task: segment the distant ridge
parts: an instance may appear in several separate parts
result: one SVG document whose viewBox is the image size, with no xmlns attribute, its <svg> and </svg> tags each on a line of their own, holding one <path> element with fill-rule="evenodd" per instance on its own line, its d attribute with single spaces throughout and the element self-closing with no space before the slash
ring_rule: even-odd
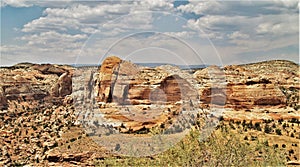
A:
<svg viewBox="0 0 300 167">
<path fill-rule="evenodd" d="M 70 64 L 70 66 L 75 67 L 97 67 L 101 65 L 96 64 Z"/>
<path fill-rule="evenodd" d="M 244 66 L 250 65 L 265 64 L 269 64 L 280 63 L 284 63 L 296 65 L 300 65 L 300 62 L 296 63 L 298 62 L 294 62 L 289 60 L 264 60 L 266 61 L 262 61 L 247 63 L 239 64 L 237 65 Z"/>
<path fill-rule="evenodd" d="M 208 65 L 179 65 L 168 63 L 136 63 L 137 65 L 151 67 L 151 68 L 163 65 L 168 65 L 177 66 L 181 69 L 200 69 L 208 67 Z"/>
<path fill-rule="evenodd" d="M 200 69 L 208 67 L 210 65 L 177 65 L 169 63 L 133 63 L 136 64 L 140 66 L 148 67 L 152 68 L 164 65 L 168 65 L 177 66 L 181 69 Z M 70 64 L 71 66 L 76 67 L 98 67 L 102 65 L 94 64 Z"/>
</svg>

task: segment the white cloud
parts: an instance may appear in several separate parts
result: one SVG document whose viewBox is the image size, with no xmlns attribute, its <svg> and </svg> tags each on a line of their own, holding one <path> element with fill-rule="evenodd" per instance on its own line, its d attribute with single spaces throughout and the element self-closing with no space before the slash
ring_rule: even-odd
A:
<svg viewBox="0 0 300 167">
<path fill-rule="evenodd" d="M 17 7 L 22 7 L 36 5 L 47 7 L 44 11 L 42 16 L 25 24 L 19 33 L 25 35 L 16 39 L 27 43 L 23 46 L 11 45 L 5 45 L 1 46 L 1 53 L 6 60 L 13 59 L 8 57 L 12 55 L 16 62 L 19 57 L 25 60 L 61 62 L 72 62 L 80 52 L 84 55 L 81 62 L 94 62 L 98 60 L 100 55 L 104 55 L 110 45 L 119 40 L 117 37 L 123 37 L 129 34 L 138 33 L 142 31 L 158 31 L 162 30 L 165 34 L 192 42 L 192 46 L 206 57 L 206 62 L 213 63 L 208 55 L 215 54 L 213 49 L 208 46 L 208 42 L 203 42 L 206 37 L 210 38 L 223 55 L 231 61 L 239 55 L 245 52 L 259 52 L 288 46 L 298 44 L 299 28 L 299 2 L 280 0 L 258 2 L 254 1 L 226 2 L 228 1 L 190 1 L 188 4 L 179 6 L 174 10 L 173 1 L 165 1 L 161 0 L 155 1 L 150 0 L 129 2 L 125 1 L 118 2 L 96 1 L 86 2 L 72 1 L 58 2 L 47 1 L 4 0 L 0 2 L 2 6 L 9 5 Z M 184 54 L 185 50 L 181 50 L 172 40 L 151 37 L 151 44 L 157 48 L 164 47 L 179 54 Z M 166 12 L 173 12 L 188 19 L 185 26 L 181 27 L 185 23 L 175 24 L 163 23 L 157 18 L 166 16 Z M 130 54 L 131 49 L 141 45 L 141 40 L 132 40 L 127 41 L 117 53 L 124 54 Z M 86 40 L 93 33 L 97 38 Z M 147 46 L 149 41 L 144 40 L 144 46 Z M 89 46 L 81 49 L 87 42 Z M 174 25 L 181 25 L 173 29 Z M 176 21 L 171 19 L 165 21 Z"/>
<path fill-rule="evenodd" d="M 90 6 L 79 4 L 74 4 L 69 7 L 65 8 L 48 8 L 43 12 L 43 16 L 28 23 L 23 27 L 22 32 L 30 32 L 34 33 L 51 31 L 53 30 L 66 32 L 70 30 L 74 30 L 89 34 L 99 32 L 103 32 L 103 35 L 110 35 L 108 36 L 116 35 L 124 31 L 122 29 L 147 29 L 152 28 L 151 24 L 153 20 L 152 17 L 152 13 L 148 11 L 139 11 L 133 10 L 139 6 L 133 6 L 129 4 L 102 4 L 95 6 Z M 153 4 L 149 4 L 148 8 L 156 7 L 157 6 L 161 7 L 165 3 Z"/>
<path fill-rule="evenodd" d="M 169 35 L 173 37 L 176 37 L 185 39 L 192 38 L 195 34 L 196 36 L 196 32 L 192 31 L 183 31 L 179 32 L 166 32 L 165 34 Z"/>
<path fill-rule="evenodd" d="M 250 36 L 247 34 L 241 33 L 240 31 L 236 31 L 232 33 L 227 35 L 229 39 L 248 39 Z"/>
<path fill-rule="evenodd" d="M 293 8 L 298 7 L 299 10 L 299 1 L 297 0 L 275 0 L 273 1 L 279 5 L 281 5 L 288 8 Z"/>
<path fill-rule="evenodd" d="M 74 35 L 66 34 L 61 34 L 54 31 L 51 31 L 47 32 L 43 32 L 39 34 L 29 35 L 28 35 L 21 37 L 21 40 L 28 41 L 28 43 L 30 46 L 34 45 L 42 47 L 48 47 L 46 48 L 52 47 L 56 48 L 60 46 L 64 46 L 67 48 L 74 48 L 70 46 L 74 46 L 82 45 L 82 41 L 86 40 L 88 36 L 85 34 L 78 34 Z"/>
<path fill-rule="evenodd" d="M 20 8 L 18 7 L 29 7 L 33 6 L 48 7 L 65 7 L 71 4 L 74 4 L 80 2 L 76 0 L 56 0 L 52 1 L 48 0 L 2 0 L 1 3 L 1 7 L 8 6 Z"/>
<path fill-rule="evenodd" d="M 204 37 L 202 36 L 206 36 L 213 40 L 221 40 L 225 39 L 228 35 L 228 33 L 230 33 L 236 29 L 240 29 L 243 26 L 247 27 L 249 23 L 246 22 L 251 20 L 253 19 L 247 19 L 246 17 L 242 16 L 228 16 L 212 15 L 208 15 L 200 18 L 196 20 L 192 19 L 187 21 L 187 27 L 193 29 L 191 30 L 196 30 L 199 32 L 199 36 Z"/>
<path fill-rule="evenodd" d="M 2 1 L 1 2 L 1 6 L 7 6 L 7 5 L 15 7 L 28 7 L 33 5 L 27 2 L 29 1 L 23 0 L 4 0 Z"/>
<path fill-rule="evenodd" d="M 200 35 L 204 32 L 208 34 L 213 39 L 232 39 L 239 38 L 246 39 L 250 37 L 253 39 L 258 40 L 267 39 L 272 40 L 281 38 L 285 38 L 285 35 L 292 35 L 290 34 L 299 35 L 299 17 L 298 13 L 288 14 L 275 14 L 252 16 L 228 15 L 224 14 L 225 15 L 206 15 L 195 20 L 194 19 L 188 20 L 187 25 L 190 28 L 194 30 L 198 30 Z"/>
<path fill-rule="evenodd" d="M 62 17 L 58 17 L 44 16 L 46 17 L 41 17 L 28 23 L 24 25 L 22 31 L 27 33 L 30 32 L 35 33 L 51 31 L 55 30 L 58 31 L 66 31 L 69 29 L 79 29 L 80 23 L 75 19 L 66 19 Z"/>
<path fill-rule="evenodd" d="M 103 28 L 107 29 L 109 31 L 116 28 L 122 29 L 143 30 L 152 28 L 153 17 L 151 12 L 134 12 L 134 13 L 123 16 L 111 21 L 104 24 L 103 23 Z"/>
<path fill-rule="evenodd" d="M 225 6 L 221 5 L 220 2 L 213 0 L 209 0 L 211 1 L 191 1 L 186 5 L 181 5 L 177 7 L 178 10 L 183 12 L 199 14 L 209 14 L 220 13 L 218 12 L 222 11 Z"/>
<path fill-rule="evenodd" d="M 198 19 L 192 19 L 188 20 L 186 27 L 197 30 L 199 36 L 206 36 L 211 39 L 227 64 L 231 62 L 245 60 L 246 62 L 252 59 L 263 60 L 256 55 L 260 52 L 270 53 L 274 50 L 291 46 L 299 46 L 299 2 L 291 1 L 284 1 L 276 0 L 274 1 L 264 1 L 260 3 L 257 3 L 253 1 L 239 2 L 223 2 L 219 1 L 210 3 L 216 8 L 209 7 L 205 2 L 195 2 L 184 5 L 178 7 L 178 10 L 201 15 Z M 253 53 L 253 58 L 244 58 L 240 57 L 245 53 Z M 288 53 L 294 61 L 293 55 L 298 54 Z M 272 55 L 277 56 L 272 53 Z"/>
<path fill-rule="evenodd" d="M 193 42 L 189 40 L 179 39 L 164 33 L 155 33 L 153 34 L 134 34 L 128 38 L 124 38 L 119 41 L 113 45 L 109 51 L 108 55 L 115 55 L 120 56 L 123 58 L 131 59 L 134 62 L 157 62 L 161 61 L 166 63 L 183 64 L 203 64 L 202 60 L 206 60 L 213 59 L 214 63 L 218 64 L 214 58 L 215 54 L 213 48 L 208 41 L 200 44 L 199 41 Z M 105 40 L 101 40 L 103 41 L 98 41 L 97 45 L 105 44 Z M 195 50 L 200 51 L 198 55 L 194 52 Z M 214 55 L 211 54 L 214 53 Z"/>
<path fill-rule="evenodd" d="M 173 10 L 173 3 L 172 1 L 160 0 L 154 0 L 156 1 L 150 0 L 142 0 L 144 1 L 139 1 L 139 5 L 141 6 L 145 6 L 146 7 L 150 10 L 157 10 L 162 9 L 167 10 L 167 11 L 171 9 Z"/>
<path fill-rule="evenodd" d="M 292 14 L 294 15 L 289 14 L 289 15 L 282 14 L 280 15 L 273 15 L 263 18 L 264 22 L 260 23 L 255 29 L 258 34 L 269 34 L 279 36 L 291 34 L 298 34 L 299 32 L 299 24 L 299 15 L 297 14 Z"/>
<path fill-rule="evenodd" d="M 130 6 L 125 4 L 113 4 L 111 5 L 103 4 L 92 7 L 85 5 L 77 4 L 79 5 L 74 5 L 68 8 L 47 8 L 44 12 L 44 14 L 49 15 L 55 17 L 74 18 L 72 19 L 86 20 L 92 17 L 94 18 L 97 17 L 101 17 L 105 16 L 106 17 L 110 17 L 109 14 L 112 15 L 117 15 L 128 14 L 130 9 Z"/>
<path fill-rule="evenodd" d="M 19 52 L 23 52 L 26 48 L 24 46 L 12 45 L 1 45 L 0 50 L 2 55 L 3 54 L 9 53 L 10 55 L 14 55 L 18 53 Z"/>
<path fill-rule="evenodd" d="M 90 27 L 85 27 L 81 29 L 82 32 L 88 34 L 92 34 L 100 32 L 100 30 L 96 28 Z"/>
<path fill-rule="evenodd" d="M 240 39 L 230 41 L 238 46 L 236 48 L 241 51 L 239 52 L 245 51 L 249 52 L 251 51 L 255 52 L 256 51 L 262 51 L 269 50 L 273 49 L 280 48 L 292 45 L 297 45 L 298 43 L 298 37 L 296 36 L 287 36 L 284 38 L 279 38 L 275 40 L 271 40 L 267 38 L 265 39 L 260 39 L 258 40 L 254 38 L 246 40 Z M 244 50 L 240 49 L 243 48 L 246 50 Z M 239 48 L 240 46 L 241 48 Z"/>
<path fill-rule="evenodd" d="M 196 20 L 189 20 L 188 25 L 189 25 L 194 29 L 200 29 L 198 28 L 205 30 L 215 30 L 220 31 L 222 30 L 224 26 L 238 26 L 243 23 L 238 22 L 244 20 L 245 20 L 246 17 L 242 16 L 231 16 L 213 15 L 208 15 L 201 17 L 195 21 Z"/>
<path fill-rule="evenodd" d="M 188 4 L 179 6 L 177 8 L 179 11 L 187 13 L 193 13 L 199 15 L 234 15 L 253 16 L 257 16 L 261 14 L 265 15 L 277 13 L 291 13 L 298 12 L 299 8 L 299 1 L 295 0 L 279 0 L 257 1 L 253 0 L 241 1 L 222 1 L 218 0 L 204 1 L 195 1 L 191 0 Z"/>
<path fill-rule="evenodd" d="M 130 10 L 128 6 L 124 5 L 116 4 L 114 5 L 99 5 L 95 7 L 91 7 L 84 5 L 73 5 L 67 8 L 48 8 L 43 12 L 44 16 L 30 22 L 24 25 L 23 32 L 35 32 L 33 33 L 41 32 L 45 32 L 53 30 L 63 31 L 74 30 L 78 30 L 86 33 L 89 32 L 95 32 L 106 20 L 116 18 L 123 14 L 127 14 Z"/>
<path fill-rule="evenodd" d="M 70 63 L 75 62 L 75 57 L 79 54 L 84 43 L 88 37 L 86 34 L 77 34 L 73 35 L 67 34 L 61 34 L 57 32 L 53 31 L 43 32 L 39 34 L 26 35 L 22 37 L 18 38 L 18 40 L 22 40 L 26 42 L 24 45 L 1 45 L 1 65 L 11 65 L 21 61 L 23 62 L 26 61 L 39 63 L 43 62 L 62 63 Z"/>
<path fill-rule="evenodd" d="M 114 27 L 112 24 L 108 25 L 106 23 L 106 26 L 103 26 L 107 29 L 103 31 L 97 30 L 99 31 L 96 31 L 97 34 L 108 37 L 116 36 L 121 35 L 121 34 L 126 32 L 126 30 L 124 30 L 118 27 L 119 26 L 121 25 L 119 25 Z"/>
</svg>

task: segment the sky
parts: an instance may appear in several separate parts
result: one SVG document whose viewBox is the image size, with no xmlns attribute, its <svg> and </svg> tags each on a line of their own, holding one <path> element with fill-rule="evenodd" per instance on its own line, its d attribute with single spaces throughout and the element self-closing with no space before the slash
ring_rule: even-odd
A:
<svg viewBox="0 0 300 167">
<path fill-rule="evenodd" d="M 72 64 L 100 64 L 105 57 L 114 55 L 133 62 L 142 63 L 171 63 L 181 65 L 213 64 L 217 65 L 240 64 L 278 59 L 288 60 L 299 63 L 299 0 L 243 1 L 179 1 L 151 0 L 129 1 L 86 1 L 70 0 L 62 1 L 54 0 L 50 1 L 20 0 L 1 0 L 1 49 L 0 66 L 9 66 L 20 62 L 43 63 Z"/>
</svg>

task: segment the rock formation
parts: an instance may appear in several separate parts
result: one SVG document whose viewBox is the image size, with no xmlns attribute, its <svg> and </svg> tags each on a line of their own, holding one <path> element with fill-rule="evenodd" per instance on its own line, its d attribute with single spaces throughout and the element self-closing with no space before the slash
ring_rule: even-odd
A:
<svg viewBox="0 0 300 167">
<path fill-rule="evenodd" d="M 51 89 L 51 93 L 50 94 L 54 97 L 66 97 L 64 96 L 68 95 L 72 93 L 72 75 L 68 73 L 70 72 L 66 72 L 64 73 L 59 77 L 57 81 L 53 86 Z"/>
<path fill-rule="evenodd" d="M 165 122 L 169 114 L 162 116 L 165 110 L 169 110 L 170 112 L 179 113 L 187 108 L 193 110 L 196 108 L 206 108 L 212 106 L 231 108 L 235 110 L 246 109 L 251 109 L 257 107 L 266 107 L 270 106 L 279 108 L 287 105 L 288 97 L 283 91 L 281 87 L 292 87 L 299 91 L 299 85 L 295 84 L 292 80 L 299 80 L 299 66 L 287 61 L 274 61 L 245 65 L 232 65 L 222 68 L 215 66 L 211 66 L 201 70 L 197 70 L 192 74 L 173 66 L 161 66 L 153 68 L 141 67 L 115 57 L 109 57 L 104 60 L 99 72 L 98 78 L 96 80 L 97 101 L 108 106 L 101 110 L 105 113 L 107 118 L 118 120 L 124 123 L 123 126 L 132 128 L 137 130 L 142 129 L 147 122 L 148 127 L 153 127 Z M 140 111 L 136 111 L 139 106 L 150 113 L 154 113 L 153 107 L 155 104 L 164 105 L 169 105 L 168 109 L 164 109 L 158 112 L 162 115 L 153 118 L 150 124 L 148 119 L 144 121 L 138 118 Z M 127 108 L 126 110 L 133 112 L 133 116 L 126 112 L 122 112 L 118 107 Z M 273 74 L 267 72 L 266 68 L 277 72 Z M 293 106 L 298 106 L 300 100 L 297 100 Z M 278 74 L 284 76 L 286 79 L 281 79 Z M 109 107 L 110 111 L 106 108 Z"/>
<path fill-rule="evenodd" d="M 167 103 L 174 103 L 183 99 L 183 93 L 185 96 L 194 94 L 191 91 L 191 85 L 183 78 L 178 75 L 169 73 L 162 67 L 152 69 L 145 67 L 140 67 L 136 65 L 126 61 L 124 61 L 116 57 L 109 57 L 104 60 L 102 65 L 99 71 L 99 75 L 96 86 L 98 98 L 98 101 L 107 103 L 116 102 L 120 104 L 150 104 L 159 101 Z"/>
<path fill-rule="evenodd" d="M 21 101 L 33 101 L 35 100 L 40 101 L 42 100 L 50 102 L 53 100 L 57 99 L 56 101 L 60 102 L 65 96 L 72 93 L 72 73 L 73 69 L 69 66 L 64 66 L 52 65 L 48 64 L 42 65 L 26 63 L 22 63 L 14 66 L 0 69 L 1 73 L 0 74 L 1 81 L 0 79 L 0 108 L 4 109 L 8 107 L 7 104 L 8 101 L 16 100 Z"/>
<path fill-rule="evenodd" d="M 226 81 L 226 88 L 221 89 L 217 88 L 206 87 L 203 91 L 201 96 L 201 100 L 205 103 L 218 103 L 214 101 L 211 101 L 210 96 L 211 96 L 210 89 L 214 90 L 220 93 L 213 93 L 216 95 L 225 96 L 226 100 L 226 107 L 238 109 L 247 108 L 249 109 L 256 106 L 285 106 L 287 103 L 287 96 L 282 92 L 281 88 L 288 88 L 293 87 L 295 91 L 299 91 L 299 76 L 299 66 L 294 63 L 287 61 L 268 61 L 270 62 L 265 62 L 243 65 L 234 65 L 226 66 L 223 68 Z M 194 76 L 201 82 L 205 84 L 209 75 L 208 69 L 204 69 L 195 72 Z"/>
<path fill-rule="evenodd" d="M 6 97 L 4 93 L 4 91 L 2 87 L 0 87 L 0 109 L 4 109 L 7 108 L 7 101 Z"/>
<path fill-rule="evenodd" d="M 299 89 L 299 85 L 290 80 L 299 80 L 299 73 L 297 74 L 298 65 L 284 61 L 272 61 L 264 63 L 245 65 L 238 65 L 226 66 L 221 71 L 217 66 L 213 66 L 197 71 L 193 74 L 193 79 L 201 85 L 197 91 L 199 91 L 200 101 L 206 104 L 215 104 L 233 108 L 251 108 L 252 106 L 269 105 L 285 105 L 287 101 L 286 97 L 278 85 L 292 87 Z M 188 82 L 188 78 L 182 78 L 178 75 L 174 75 L 167 72 L 164 67 L 150 68 L 139 67 L 116 57 L 109 57 L 104 61 L 102 66 L 99 71 L 99 76 L 97 84 L 98 101 L 107 103 L 116 102 L 120 104 L 150 104 L 159 100 L 171 103 L 178 102 L 186 97 L 199 96 L 193 93 L 193 89 L 192 82 Z M 277 74 L 264 73 L 266 66 L 275 70 Z M 281 79 L 277 75 L 278 73 L 286 78 L 285 80 Z M 269 66 L 273 63 L 273 67 Z"/>
</svg>

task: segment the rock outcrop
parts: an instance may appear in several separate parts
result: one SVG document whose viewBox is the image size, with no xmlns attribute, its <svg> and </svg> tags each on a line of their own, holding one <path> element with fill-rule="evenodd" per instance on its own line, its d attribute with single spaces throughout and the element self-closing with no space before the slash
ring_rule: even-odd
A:
<svg viewBox="0 0 300 167">
<path fill-rule="evenodd" d="M 199 97 L 197 93 L 197 89 L 193 86 L 192 80 L 194 80 L 192 75 L 185 71 L 180 70 L 179 68 L 167 65 L 154 68 L 144 67 L 136 65 L 127 61 L 122 60 L 116 57 L 108 57 L 103 62 L 96 80 L 96 87 L 95 85 L 97 100 L 102 107 L 100 111 L 108 119 L 112 119 L 116 121 L 121 121 L 124 128 L 120 131 L 135 131 L 160 125 L 173 118 L 173 116 L 167 116 L 172 114 L 176 115 L 180 114 L 182 108 L 187 108 L 191 106 L 193 102 L 196 102 Z M 94 118 L 85 118 L 89 120 Z M 196 103 L 194 107 L 198 107 Z"/>
<path fill-rule="evenodd" d="M 66 95 L 70 95 L 72 92 L 72 75 L 68 72 L 63 73 L 60 77 L 59 77 L 57 81 L 51 89 L 51 93 L 50 94 L 54 97 L 65 97 Z"/>
<path fill-rule="evenodd" d="M 98 83 L 97 82 L 97 86 L 96 90 L 98 90 L 98 97 L 99 101 L 106 102 L 111 102 L 112 100 L 112 98 L 113 86 L 112 86 L 114 78 L 114 74 L 120 67 L 121 59 L 117 57 L 110 57 L 106 59 L 105 59 L 100 69 L 99 77 L 100 79 Z"/>
<path fill-rule="evenodd" d="M 183 95 L 185 96 L 192 95 L 194 99 L 196 95 L 192 92 L 191 85 L 183 78 L 176 74 L 172 74 L 162 67 L 155 68 L 153 69 L 145 67 L 140 67 L 136 65 L 126 61 L 124 61 L 116 57 L 109 57 L 105 59 L 99 71 L 99 75 L 96 86 L 98 101 L 108 103 L 115 102 L 121 104 L 149 104 L 157 102 L 174 103 L 183 99 Z"/>
<path fill-rule="evenodd" d="M 299 91 L 299 86 L 292 81 L 299 81 L 299 66 L 287 61 L 272 61 L 246 65 L 233 65 L 222 68 L 215 66 L 211 66 L 201 70 L 197 70 L 192 74 L 173 66 L 166 65 L 153 68 L 142 67 L 120 59 L 116 57 L 107 57 L 99 70 L 99 74 L 96 83 L 97 101 L 105 106 L 102 110 L 106 118 L 122 121 L 124 127 L 137 130 L 145 128 L 150 128 L 166 122 L 166 118 L 171 114 L 161 114 L 166 112 L 169 113 L 179 113 L 185 109 L 193 110 L 197 108 L 205 108 L 213 106 L 217 106 L 225 108 L 231 108 L 235 110 L 246 109 L 251 109 L 257 107 L 275 107 L 279 108 L 287 106 L 290 90 L 283 91 L 281 87 L 294 88 L 293 90 Z M 156 104 L 169 107 L 160 110 L 152 109 Z M 142 117 L 141 112 L 145 114 L 150 113 L 149 117 L 154 119 L 139 119 Z M 270 73 L 266 68 L 274 71 L 277 73 Z M 295 102 L 294 106 L 298 106 L 299 99 Z M 278 74 L 285 77 L 285 79 L 281 79 Z M 122 108 L 126 108 L 124 112 Z"/>
<path fill-rule="evenodd" d="M 225 107 L 237 109 L 249 109 L 258 106 L 277 106 L 279 107 L 286 106 L 289 96 L 285 95 L 282 89 L 287 89 L 292 87 L 294 91 L 299 91 L 299 76 L 299 66 L 294 63 L 287 61 L 271 61 L 265 62 L 244 65 L 232 65 L 223 67 L 224 72 L 224 76 L 226 79 L 226 87 L 222 88 L 206 86 L 203 90 L 201 96 L 201 102 L 208 104 L 218 104 L 222 98 L 225 100 Z M 209 67 L 205 69 L 196 71 L 194 75 L 197 79 L 197 80 L 205 85 L 208 81 L 209 76 L 214 77 Z M 218 98 L 211 100 L 211 96 L 218 96 Z M 293 103 L 299 103 L 299 98 L 298 101 Z M 210 93 L 213 89 L 214 93 Z"/>
<path fill-rule="evenodd" d="M 0 87 L 0 109 L 4 109 L 7 108 L 7 101 L 6 97 L 4 93 L 4 91 L 2 87 Z"/>
<path fill-rule="evenodd" d="M 69 66 L 64 66 L 52 65 L 48 64 L 42 65 L 26 63 L 22 63 L 11 67 L 1 68 L 0 78 L 0 108 L 6 109 L 8 101 L 18 100 L 19 101 L 40 101 L 42 100 L 50 102 L 53 100 L 59 102 L 67 95 L 72 94 L 72 74 L 73 68 Z"/>
</svg>

